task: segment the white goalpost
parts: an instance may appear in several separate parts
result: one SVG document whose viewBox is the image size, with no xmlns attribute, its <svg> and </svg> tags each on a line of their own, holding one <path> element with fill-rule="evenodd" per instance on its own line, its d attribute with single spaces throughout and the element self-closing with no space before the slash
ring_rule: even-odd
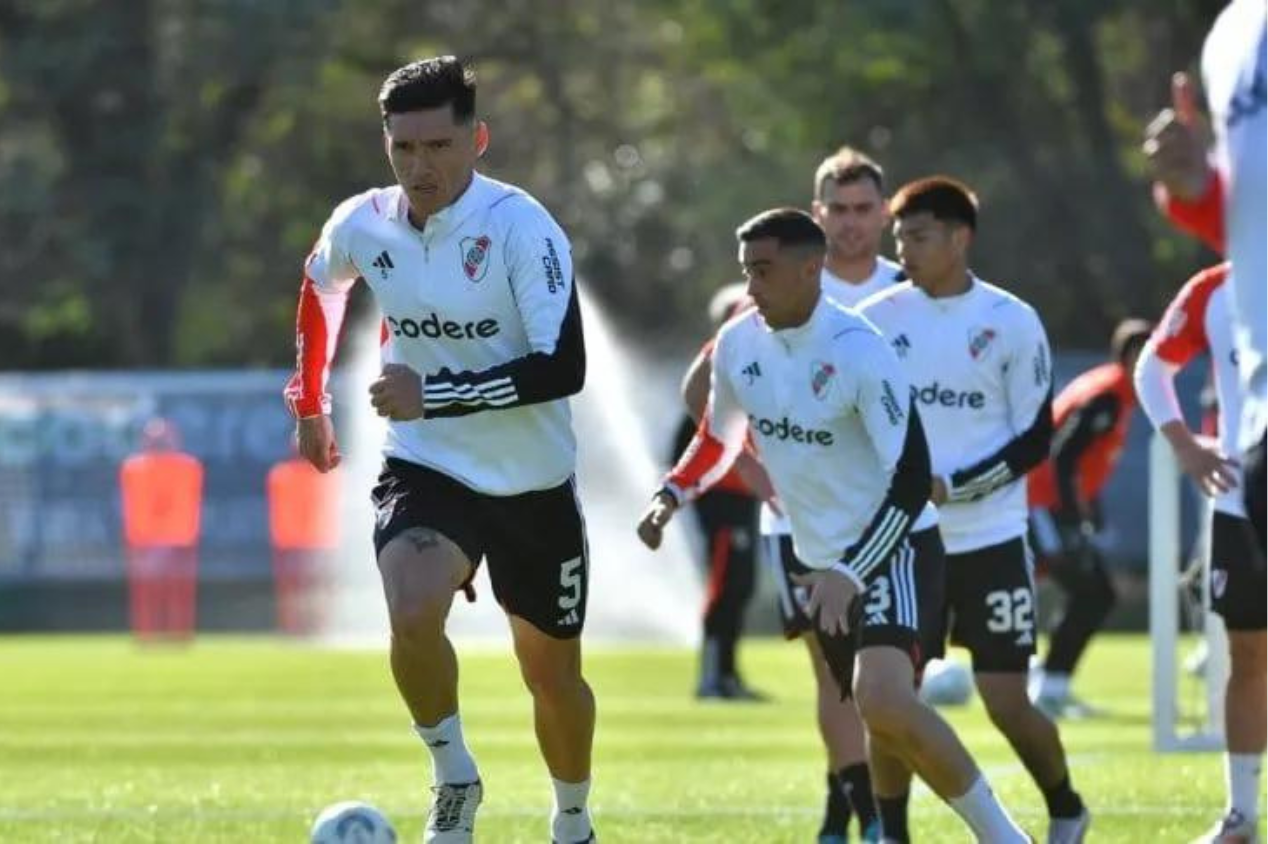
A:
<svg viewBox="0 0 1268 844">
<path fill-rule="evenodd" d="M 1181 542 L 1181 491 L 1183 478 L 1166 438 L 1156 435 L 1151 439 L 1149 459 L 1149 620 L 1152 649 L 1152 703 L 1153 747 L 1158 752 L 1209 751 L 1223 748 L 1223 698 L 1229 669 L 1226 633 L 1221 618 L 1209 611 L 1210 599 L 1206 569 L 1209 564 L 1209 541 L 1201 551 L 1202 634 L 1207 652 L 1201 670 L 1192 678 L 1180 666 L 1181 560 L 1186 551 Z M 1182 685 L 1187 687 L 1188 695 L 1182 695 Z"/>
</svg>

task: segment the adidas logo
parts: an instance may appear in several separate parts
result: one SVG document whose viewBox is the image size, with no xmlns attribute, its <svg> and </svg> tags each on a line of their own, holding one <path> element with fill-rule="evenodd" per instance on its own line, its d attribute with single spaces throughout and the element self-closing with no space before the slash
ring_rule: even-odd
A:
<svg viewBox="0 0 1268 844">
<path fill-rule="evenodd" d="M 394 269 L 394 264 L 388 252 L 384 249 L 372 263 L 372 266 L 379 269 L 381 278 L 387 279 L 389 270 Z"/>
<path fill-rule="evenodd" d="M 566 808 L 561 810 L 562 814 L 573 815 L 580 815 L 583 811 L 582 807 L 572 807 Z"/>
<path fill-rule="evenodd" d="M 1034 637 L 1032 631 L 1025 631 L 1019 635 L 1016 641 L 1016 645 L 1034 645 Z"/>
<path fill-rule="evenodd" d="M 571 626 L 579 624 L 580 618 L 576 609 L 571 609 L 557 621 L 557 626 Z"/>
<path fill-rule="evenodd" d="M 893 348 L 900 358 L 905 358 L 911 347 L 911 343 L 906 334 L 900 334 L 890 342 Z"/>
<path fill-rule="evenodd" d="M 741 373 L 745 376 L 747 384 L 752 385 L 757 377 L 762 375 L 759 364 L 756 360 L 748 365 L 741 369 Z"/>
<path fill-rule="evenodd" d="M 429 747 L 434 748 L 439 748 L 447 746 L 450 742 L 446 740 L 441 739 L 434 742 L 426 742 Z"/>
</svg>

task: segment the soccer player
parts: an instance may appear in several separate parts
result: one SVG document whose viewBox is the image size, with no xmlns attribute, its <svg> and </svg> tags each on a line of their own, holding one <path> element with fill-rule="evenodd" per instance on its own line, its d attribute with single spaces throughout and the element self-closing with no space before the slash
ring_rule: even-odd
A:
<svg viewBox="0 0 1268 844">
<path fill-rule="evenodd" d="M 306 263 L 298 314 L 299 367 L 285 394 L 298 422 L 299 451 L 324 472 L 340 462 L 325 387 L 348 292 L 359 277 L 369 285 L 385 318 L 382 372 L 370 387 L 370 402 L 388 422 L 384 467 L 371 497 L 377 512 L 374 542 L 391 624 L 391 666 L 396 685 L 432 758 L 435 788 L 424 840 L 437 843 L 470 842 L 482 790 L 478 768 L 465 743 L 457 700 L 457 659 L 444 628 L 455 591 L 469 585 L 482 558 L 487 560 L 494 596 L 507 613 L 522 677 L 533 699 L 537 741 L 554 782 L 553 840 L 565 844 L 595 840 L 587 805 L 595 711 L 593 694 L 581 674 L 580 636 L 586 611 L 589 554 L 574 483 L 575 445 L 567 397 L 582 389 L 585 367 L 584 344 L 568 239 L 547 211 L 526 192 L 473 171 L 489 140 L 488 126 L 476 117 L 476 77 L 459 60 L 448 56 L 413 62 L 389 74 L 379 94 L 385 149 L 398 184 L 361 193 L 335 208 Z"/>
<path fill-rule="evenodd" d="M 1067 594 L 1064 610 L 1050 638 L 1048 653 L 1033 688 L 1036 704 L 1054 717 L 1088 711 L 1071 694 L 1072 677 L 1092 637 L 1106 620 L 1116 600 L 1115 590 L 1095 538 L 1102 527 L 1100 493 L 1117 467 L 1136 403 L 1132 374 L 1139 354 L 1153 328 L 1145 320 L 1129 319 L 1121 321 L 1111 337 L 1111 360 L 1080 375 L 1062 390 L 1055 401 L 1055 425 L 1050 458 L 1030 475 L 1028 491 L 1033 536 L 1054 582 Z"/>
<path fill-rule="evenodd" d="M 779 562 L 784 556 L 780 546 L 791 542 L 791 524 L 769 501 L 760 510 L 760 532 L 780 593 L 779 609 L 786 638 L 804 640 L 816 677 L 818 725 L 828 759 L 825 806 L 819 834 L 819 844 L 840 844 L 845 840 L 852 815 L 856 815 L 861 838 L 872 839 L 879 825 L 867 760 L 864 730 L 853 699 L 842 699 L 814 636 L 812 624 L 799 609 L 799 589 L 791 578 L 793 573 Z M 889 222 L 882 169 L 873 159 L 846 145 L 823 160 L 814 174 L 811 214 L 826 233 L 827 251 L 820 279 L 823 292 L 838 303 L 850 307 L 901 279 L 901 267 L 880 254 L 883 236 Z M 683 396 L 691 415 L 698 421 L 703 415 L 709 387 L 711 340 L 696 358 L 684 380 Z M 743 469 L 745 454 L 736 463 Z M 764 487 L 759 476 L 754 486 Z M 760 465 L 749 471 L 760 472 Z"/>
<path fill-rule="evenodd" d="M 917 625 L 919 590 L 941 576 L 941 546 L 929 501 L 929 456 L 922 429 L 896 356 L 873 326 L 823 293 L 820 281 L 826 243 L 822 228 L 804 211 L 784 208 L 761 213 L 738 228 L 739 256 L 754 305 L 724 326 L 716 339 L 708 411 L 694 440 L 641 519 L 637 532 L 648 547 L 659 547 L 663 529 L 680 506 L 723 474 L 750 435 L 792 526 L 792 541 L 782 548 L 806 596 L 802 612 L 815 623 L 818 642 L 841 696 L 853 695 L 875 748 L 909 763 L 933 789 L 958 812 L 980 841 L 1006 842 L 1027 840 L 993 795 L 980 772 L 950 727 L 917 697 L 914 687 L 919 648 Z"/>
<path fill-rule="evenodd" d="M 944 618 L 949 618 L 951 639 L 971 651 L 975 683 L 991 720 L 1008 740 L 1044 796 L 1050 818 L 1048 841 L 1082 842 L 1091 819 L 1079 795 L 1072 789 L 1065 754 L 1056 727 L 1026 696 L 1028 661 L 1034 650 L 1034 589 L 1031 560 L 1026 543 L 1027 518 L 1024 475 L 1046 457 L 1052 432 L 1051 381 L 1048 344 L 1042 324 L 1034 309 L 1014 295 L 977 277 L 968 267 L 968 254 L 977 231 L 978 201 L 965 184 L 936 175 L 904 185 L 890 202 L 899 258 L 910 279 L 861 303 L 859 311 L 883 332 L 910 379 L 912 399 L 927 427 L 933 471 L 931 500 L 938 505 L 940 530 L 947 550 Z M 904 795 L 907 784 L 900 769 L 872 756 L 873 788 L 882 801 Z"/>
<path fill-rule="evenodd" d="M 1195 91 L 1184 73 L 1173 76 L 1173 108 L 1165 110 L 1149 125 L 1145 147 L 1157 177 L 1157 195 L 1172 218 L 1183 228 L 1198 235 L 1217 251 L 1226 254 L 1232 265 L 1230 311 L 1235 323 L 1243 406 L 1238 443 L 1243 456 L 1243 493 L 1247 516 L 1256 529 L 1259 555 L 1256 565 L 1264 566 L 1266 502 L 1265 453 L 1268 430 L 1268 287 L 1264 282 L 1268 274 L 1268 164 L 1263 153 L 1268 140 L 1268 10 L 1262 0 L 1231 0 L 1207 35 L 1201 58 L 1203 80 L 1215 130 L 1214 156 L 1207 158 L 1205 133 L 1198 117 Z"/>
<path fill-rule="evenodd" d="M 704 610 L 699 682 L 696 691 L 697 698 L 737 701 L 757 701 L 765 697 L 744 683 L 737 666 L 736 651 L 743 627 L 745 611 L 755 589 L 758 501 L 738 470 L 733 469 L 715 487 L 692 502 L 706 551 L 707 583 Z M 709 307 L 710 320 L 715 329 L 748 303 L 742 282 L 720 288 L 711 299 Z M 671 465 L 677 462 L 695 434 L 697 420 L 685 413 L 675 433 Z"/>
<path fill-rule="evenodd" d="M 1227 803 L 1224 816 L 1201 841 L 1207 842 L 1257 842 L 1260 780 L 1268 717 L 1265 664 L 1268 659 L 1265 629 L 1268 625 L 1268 580 L 1263 569 L 1252 564 L 1256 554 L 1240 491 L 1238 465 L 1228 456 L 1236 453 L 1241 407 L 1236 356 L 1228 310 L 1229 264 L 1225 263 L 1198 273 L 1189 280 L 1170 305 L 1165 316 L 1142 351 L 1134 375 L 1140 404 L 1155 428 L 1167 438 L 1181 467 L 1214 502 L 1210 536 L 1210 589 L 1213 610 L 1221 615 L 1228 630 L 1230 668 L 1225 697 L 1225 712 Z M 1219 415 L 1218 442 L 1199 437 L 1187 428 L 1175 394 L 1174 376 L 1201 353 L 1209 355 L 1214 373 Z"/>
</svg>

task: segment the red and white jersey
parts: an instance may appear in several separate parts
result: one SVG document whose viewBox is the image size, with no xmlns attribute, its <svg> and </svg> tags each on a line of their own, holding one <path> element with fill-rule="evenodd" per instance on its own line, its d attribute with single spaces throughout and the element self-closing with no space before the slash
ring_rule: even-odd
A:
<svg viewBox="0 0 1268 844">
<path fill-rule="evenodd" d="M 1236 457 L 1238 453 L 1238 425 L 1242 406 L 1238 377 L 1238 352 L 1235 348 L 1229 302 L 1230 264 L 1224 263 L 1198 273 L 1188 281 L 1169 305 L 1165 315 L 1142 351 L 1135 373 L 1138 401 L 1156 429 L 1171 421 L 1184 421 L 1173 384 L 1174 375 L 1199 355 L 1210 354 L 1218 404 L 1220 449 L 1226 455 Z M 1245 516 L 1241 489 L 1234 489 L 1217 497 L 1215 504 L 1217 511 L 1240 517 Z"/>
<path fill-rule="evenodd" d="M 948 553 L 965 553 L 1024 536 L 1027 526 L 1025 475 L 1048 458 L 1052 432 L 1052 384 L 1048 342 L 1040 317 L 1030 305 L 1008 291 L 974 277 L 968 290 L 957 296 L 933 298 L 911 282 L 900 283 L 862 303 L 858 311 L 879 327 L 894 348 L 912 386 L 912 396 L 925 423 L 935 475 L 943 476 L 948 486 L 948 501 L 939 508 L 940 529 Z"/>
<path fill-rule="evenodd" d="M 584 344 L 568 239 L 550 215 L 537 201 L 519 189 L 475 174 L 466 191 L 451 204 L 428 218 L 422 231 L 410 222 L 406 197 L 398 186 L 369 190 L 336 207 L 306 263 L 297 330 L 299 366 L 286 391 L 287 402 L 299 418 L 330 411 L 326 386 L 348 292 L 360 277 L 370 286 L 385 321 L 382 362 L 406 364 L 424 380 L 424 419 L 390 422 L 383 454 L 443 472 L 477 491 L 493 495 L 511 495 L 560 485 L 575 472 L 575 443 L 566 396 L 579 392 L 584 378 Z"/>
<path fill-rule="evenodd" d="M 772 332 L 754 308 L 743 313 L 721 328 L 714 348 L 709 406 L 695 437 L 665 484 L 680 501 L 704 491 L 724 474 L 750 435 L 790 521 L 797 558 L 812 568 L 837 568 L 860 582 L 874 578 L 909 532 L 936 524 L 936 514 L 929 503 L 928 451 L 918 419 L 913 414 L 908 384 L 892 350 L 871 323 L 822 294 L 809 320 L 801 326 Z"/>
<path fill-rule="evenodd" d="M 859 303 L 899 281 L 904 275 L 900 265 L 882 256 L 877 256 L 875 269 L 870 277 L 861 283 L 852 283 L 837 276 L 825 267 L 821 272 L 821 290 L 834 301 L 849 308 L 855 308 Z M 786 515 L 778 514 L 767 502 L 762 503 L 759 519 L 759 528 L 762 535 L 786 535 L 791 533 L 791 524 Z"/>
</svg>

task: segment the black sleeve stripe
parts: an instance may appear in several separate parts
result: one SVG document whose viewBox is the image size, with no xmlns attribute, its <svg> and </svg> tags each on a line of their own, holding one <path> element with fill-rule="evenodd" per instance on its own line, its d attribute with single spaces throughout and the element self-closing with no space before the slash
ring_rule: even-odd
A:
<svg viewBox="0 0 1268 844">
<path fill-rule="evenodd" d="M 949 502 L 961 502 L 979 499 L 1021 478 L 1047 459 L 1053 438 L 1052 394 L 1050 389 L 1028 429 L 1011 439 L 995 452 L 971 466 L 953 473 L 950 478 Z"/>
<path fill-rule="evenodd" d="M 883 572 L 908 534 L 910 526 L 927 502 L 931 486 L 931 464 L 927 441 L 914 400 L 909 402 L 908 426 L 902 451 L 897 462 L 888 490 L 875 515 L 861 536 L 843 555 L 842 562 L 865 584 Z"/>
<path fill-rule="evenodd" d="M 534 352 L 478 372 L 453 373 L 447 368 L 424 378 L 424 417 L 455 417 L 488 410 L 496 410 L 557 400 L 580 392 L 585 379 L 586 359 L 580 307 L 574 278 L 570 288 L 568 305 L 560 325 L 558 337 L 551 352 Z"/>
</svg>

